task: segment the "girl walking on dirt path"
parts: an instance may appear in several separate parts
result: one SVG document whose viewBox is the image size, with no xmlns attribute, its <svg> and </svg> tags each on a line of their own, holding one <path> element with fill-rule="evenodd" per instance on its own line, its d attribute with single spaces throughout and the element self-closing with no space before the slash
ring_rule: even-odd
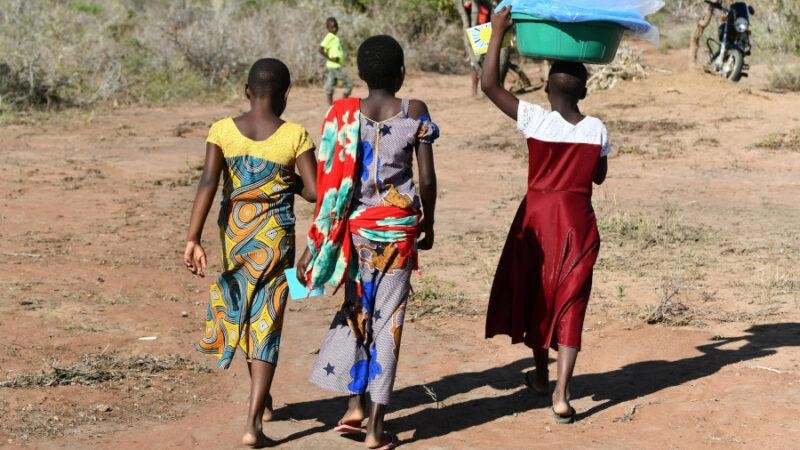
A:
<svg viewBox="0 0 800 450">
<path fill-rule="evenodd" d="M 556 62 L 552 65 L 546 90 L 552 111 L 548 112 L 540 106 L 521 101 L 498 83 L 498 59 L 503 36 L 512 24 L 509 7 L 492 16 L 493 31 L 482 77 L 482 89 L 499 109 L 517 122 L 517 127 L 525 136 L 529 151 L 529 168 L 528 189 L 515 217 L 500 259 L 490 295 L 486 325 L 486 338 L 502 333 L 511 336 L 513 343 L 523 342 L 533 349 L 536 371 L 525 375 L 527 384 L 539 394 L 548 394 L 548 351 L 550 347 L 558 351 L 556 388 L 552 395 L 554 418 L 561 423 L 574 422 L 575 410 L 570 405 L 569 385 L 580 346 L 583 321 L 591 289 L 593 267 L 598 255 L 600 240 L 591 203 L 592 183 L 602 184 L 607 174 L 607 156 L 610 152 L 606 127 L 599 119 L 582 115 L 577 103 L 586 96 L 587 71 L 581 63 Z"/>
<path fill-rule="evenodd" d="M 222 119 L 211 126 L 207 140 L 205 164 L 193 207 L 184 258 L 185 265 L 193 273 L 202 277 L 207 271 L 206 255 L 201 243 L 201 233 L 218 186 L 220 174 L 225 174 L 219 219 L 224 271 L 211 286 L 204 338 L 196 346 L 199 351 L 215 355 L 221 368 L 229 368 L 238 346 L 246 358 L 251 379 L 249 408 L 243 444 L 255 447 L 267 445 L 269 441 L 262 431 L 262 420 L 271 420 L 272 404 L 270 388 L 277 362 L 288 287 L 284 271 L 293 266 L 295 254 L 294 213 L 294 195 L 299 192 L 309 203 L 316 201 L 316 161 L 313 142 L 302 126 L 284 121 L 280 117 L 285 109 L 291 81 L 288 68 L 278 59 L 261 59 L 250 68 L 245 93 L 250 102 L 250 110 L 238 117 Z M 299 170 L 302 183 L 296 178 L 295 167 Z"/>
<path fill-rule="evenodd" d="M 396 97 L 405 77 L 403 49 L 391 36 L 374 36 L 364 41 L 359 48 L 357 58 L 359 74 L 370 90 L 367 97 L 340 100 L 334 103 L 325 120 L 319 155 L 317 212 L 309 234 L 309 245 L 298 264 L 298 277 L 307 274 L 305 284 L 314 287 L 329 284 L 338 287 L 345 283 L 344 301 L 337 312 L 325 337 L 311 374 L 311 382 L 325 389 L 350 394 L 349 405 L 335 430 L 342 433 L 366 433 L 365 444 L 370 448 L 390 449 L 398 444 L 396 436 L 384 430 L 384 416 L 394 385 L 405 311 L 410 289 L 410 277 L 417 264 L 417 249 L 428 250 L 433 246 L 436 185 L 432 145 L 440 132 L 431 120 L 425 103 Z M 417 156 L 420 190 L 418 195 L 413 179 L 413 153 Z M 369 421 L 365 430 L 361 426 L 367 414 L 365 394 L 370 393 Z"/>
</svg>

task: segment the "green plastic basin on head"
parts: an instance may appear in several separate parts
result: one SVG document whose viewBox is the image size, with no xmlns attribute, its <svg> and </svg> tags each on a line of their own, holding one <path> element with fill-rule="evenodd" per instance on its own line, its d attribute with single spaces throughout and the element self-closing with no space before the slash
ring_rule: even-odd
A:
<svg viewBox="0 0 800 450">
<path fill-rule="evenodd" d="M 530 15 L 518 13 L 512 13 L 512 19 L 515 21 L 518 51 L 523 55 L 536 58 L 583 62 L 595 64 L 605 64 L 611 62 L 614 58 L 626 28 L 612 22 L 576 22 L 572 23 L 548 21 Z"/>
</svg>

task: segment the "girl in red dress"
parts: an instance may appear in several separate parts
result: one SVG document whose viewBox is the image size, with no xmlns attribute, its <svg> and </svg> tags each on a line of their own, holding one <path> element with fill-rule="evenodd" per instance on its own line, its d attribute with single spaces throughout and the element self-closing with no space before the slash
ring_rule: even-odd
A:
<svg viewBox="0 0 800 450">
<path fill-rule="evenodd" d="M 591 289 L 593 267 L 597 258 L 600 241 L 591 201 L 592 183 L 602 184 L 607 172 L 607 156 L 610 152 L 606 128 L 599 119 L 582 115 L 577 103 L 586 96 L 587 69 L 580 63 L 555 62 L 550 70 L 547 92 L 552 112 L 520 100 L 498 83 L 498 60 L 503 36 L 511 25 L 510 9 L 505 8 L 492 17 L 492 35 L 482 77 L 482 89 L 498 108 L 517 122 L 517 127 L 525 136 L 529 150 L 529 172 L 527 192 L 515 217 L 499 262 L 490 297 L 486 326 L 486 338 L 499 334 L 509 335 L 514 343 L 523 342 L 533 349 L 536 371 L 526 374 L 526 383 L 540 394 L 548 393 L 548 348 L 557 350 L 557 384 L 552 396 L 554 417 L 559 423 L 574 422 L 575 412 L 569 402 L 569 385 L 580 344 L 584 316 Z"/>
</svg>

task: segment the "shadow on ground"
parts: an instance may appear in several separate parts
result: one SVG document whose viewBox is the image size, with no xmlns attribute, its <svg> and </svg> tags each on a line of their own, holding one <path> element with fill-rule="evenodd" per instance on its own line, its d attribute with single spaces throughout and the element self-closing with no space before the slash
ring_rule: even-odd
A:
<svg viewBox="0 0 800 450">
<path fill-rule="evenodd" d="M 414 431 L 414 436 L 405 443 L 442 436 L 528 410 L 550 406 L 547 396 L 537 396 L 530 390 L 521 388 L 523 384 L 522 372 L 533 365 L 533 358 L 525 358 L 504 366 L 477 372 L 468 372 L 451 375 L 426 385 L 436 396 L 436 402 L 423 386 L 412 386 L 395 391 L 390 408 L 394 411 L 427 405 L 425 409 L 387 422 L 387 428 L 395 432 Z M 573 379 L 572 390 L 575 399 L 589 395 L 595 401 L 604 401 L 577 416 L 581 420 L 615 405 L 714 374 L 726 366 L 775 354 L 778 348 L 800 346 L 800 323 L 779 323 L 753 326 L 747 330 L 747 334 L 735 337 L 716 337 L 709 343 L 697 347 L 701 355 L 675 361 L 653 360 L 634 363 L 610 372 L 578 375 Z M 337 398 L 291 404 L 279 411 L 278 418 L 290 418 L 300 420 L 316 419 L 330 426 L 335 425 L 346 407 L 346 399 Z M 448 398 L 488 385 L 504 394 L 449 404 Z M 720 348 L 733 343 L 742 343 L 741 347 L 729 350 Z"/>
</svg>

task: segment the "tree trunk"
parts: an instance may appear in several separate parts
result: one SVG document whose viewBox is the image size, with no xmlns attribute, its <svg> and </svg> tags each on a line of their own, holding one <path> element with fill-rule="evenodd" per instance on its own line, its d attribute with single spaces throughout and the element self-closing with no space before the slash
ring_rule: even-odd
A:
<svg viewBox="0 0 800 450">
<path fill-rule="evenodd" d="M 689 53 L 689 65 L 692 67 L 696 67 L 700 45 L 700 41 L 706 29 L 711 22 L 714 16 L 715 10 L 711 5 L 707 5 L 706 7 L 704 16 L 698 21 L 695 29 L 690 38 Z M 724 7 L 729 7 L 731 1 L 727 0 L 723 0 L 722 3 Z"/>
<path fill-rule="evenodd" d="M 472 6 L 470 9 L 470 27 L 473 27 L 477 25 L 479 11 L 481 3 L 480 0 L 472 0 Z"/>
</svg>

